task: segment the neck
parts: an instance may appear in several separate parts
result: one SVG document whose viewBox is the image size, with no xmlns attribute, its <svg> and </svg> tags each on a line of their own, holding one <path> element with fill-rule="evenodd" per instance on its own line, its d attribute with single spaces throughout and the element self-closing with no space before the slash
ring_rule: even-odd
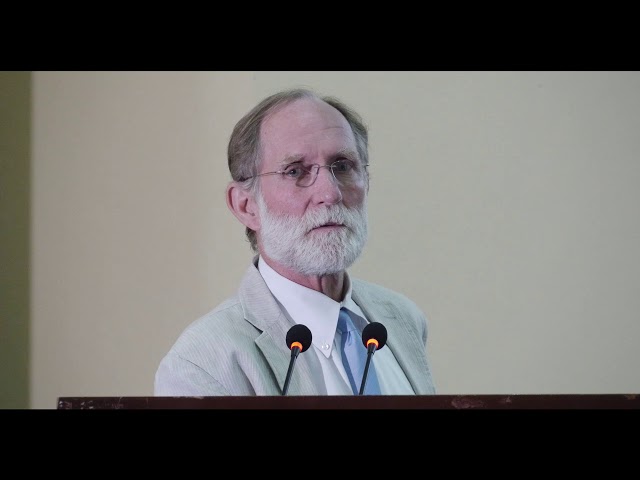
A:
<svg viewBox="0 0 640 480">
<path fill-rule="evenodd" d="M 262 254 L 263 258 L 274 271 L 286 278 L 298 284 L 319 292 L 331 298 L 337 302 L 341 302 L 344 296 L 345 276 L 345 270 L 334 274 L 320 275 L 313 275 L 309 276 L 301 274 L 277 263 Z"/>
</svg>

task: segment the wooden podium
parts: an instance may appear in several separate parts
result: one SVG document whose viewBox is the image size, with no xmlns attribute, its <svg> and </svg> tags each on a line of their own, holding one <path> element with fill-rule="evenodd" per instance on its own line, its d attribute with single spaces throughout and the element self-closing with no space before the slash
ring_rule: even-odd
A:
<svg viewBox="0 0 640 480">
<path fill-rule="evenodd" d="M 413 396 L 260 396 L 180 397 L 58 397 L 57 410 L 101 410 L 144 409 L 167 410 L 171 409 L 192 410 L 196 409 L 219 410 L 411 410 L 582 410 L 621 410 L 640 409 L 640 394 L 512 394 L 488 395 L 435 395 Z"/>
</svg>

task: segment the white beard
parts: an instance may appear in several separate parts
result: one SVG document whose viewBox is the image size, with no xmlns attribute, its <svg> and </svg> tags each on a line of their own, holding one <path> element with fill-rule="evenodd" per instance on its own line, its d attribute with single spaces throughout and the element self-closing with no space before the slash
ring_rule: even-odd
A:
<svg viewBox="0 0 640 480">
<path fill-rule="evenodd" d="M 368 235 L 367 207 L 365 200 L 361 207 L 351 209 L 339 204 L 310 210 L 301 218 L 286 214 L 270 213 L 260 191 L 257 196 L 261 225 L 258 235 L 265 254 L 275 261 L 303 275 L 328 275 L 338 273 L 345 270 L 354 263 L 361 253 L 366 243 Z M 310 232 L 314 228 L 329 223 L 338 223 L 347 227 L 325 232 Z"/>
</svg>

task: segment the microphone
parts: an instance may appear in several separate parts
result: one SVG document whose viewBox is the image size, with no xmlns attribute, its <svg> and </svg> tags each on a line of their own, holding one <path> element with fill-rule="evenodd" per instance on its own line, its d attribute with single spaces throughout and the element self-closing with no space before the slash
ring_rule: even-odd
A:
<svg viewBox="0 0 640 480">
<path fill-rule="evenodd" d="M 387 339 L 387 331 L 383 324 L 376 322 L 370 322 L 364 329 L 362 333 L 362 341 L 367 350 L 367 357 L 360 389 L 359 394 L 363 396 L 369 368 L 372 357 L 374 353 L 385 346 Z"/>
<path fill-rule="evenodd" d="M 291 352 L 291 356 L 289 366 L 284 385 L 282 395 L 286 395 L 288 390 L 291 377 L 295 362 L 299 353 L 307 350 L 310 346 L 312 342 L 312 334 L 308 327 L 302 324 L 296 324 L 289 329 L 286 336 L 286 343 Z"/>
</svg>

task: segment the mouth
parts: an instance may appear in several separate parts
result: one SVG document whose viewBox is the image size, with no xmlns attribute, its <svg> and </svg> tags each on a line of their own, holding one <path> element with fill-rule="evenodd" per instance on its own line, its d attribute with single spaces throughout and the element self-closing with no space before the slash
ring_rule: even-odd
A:
<svg viewBox="0 0 640 480">
<path fill-rule="evenodd" d="M 322 231 L 335 230 L 343 228 L 347 228 L 346 227 L 345 225 L 340 223 L 328 222 L 328 223 L 312 228 L 311 231 Z"/>
</svg>

